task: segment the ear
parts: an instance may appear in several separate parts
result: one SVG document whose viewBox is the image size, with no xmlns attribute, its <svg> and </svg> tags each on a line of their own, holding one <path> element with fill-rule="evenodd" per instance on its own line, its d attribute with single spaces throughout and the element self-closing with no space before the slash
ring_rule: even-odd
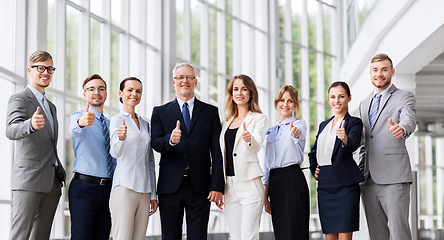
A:
<svg viewBox="0 0 444 240">
<path fill-rule="evenodd" d="M 349 102 L 352 100 L 352 95 L 350 95 L 348 103 Z"/>
<path fill-rule="evenodd" d="M 175 88 L 175 79 L 172 79 L 172 83 Z"/>
<path fill-rule="evenodd" d="M 30 75 L 31 70 L 30 66 L 29 68 L 28 66 L 27 71 Z"/>
<path fill-rule="evenodd" d="M 391 75 L 393 77 L 395 73 L 395 69 L 393 67 Z"/>
<path fill-rule="evenodd" d="M 195 83 L 194 87 L 198 86 L 197 85 L 197 78 L 195 79 Z"/>
<path fill-rule="evenodd" d="M 119 97 L 122 97 L 122 91 L 120 89 L 118 92 Z"/>
</svg>

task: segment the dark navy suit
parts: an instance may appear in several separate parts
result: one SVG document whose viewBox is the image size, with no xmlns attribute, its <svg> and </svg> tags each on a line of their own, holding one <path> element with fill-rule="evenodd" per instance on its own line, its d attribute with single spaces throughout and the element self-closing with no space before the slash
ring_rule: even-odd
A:
<svg viewBox="0 0 444 240">
<path fill-rule="evenodd" d="M 181 239 L 182 232 L 183 208 L 186 210 L 188 240 L 207 239 L 207 228 L 209 216 L 210 203 L 207 198 L 210 191 L 224 192 L 224 182 L 222 158 L 219 142 L 219 137 L 221 130 L 218 108 L 195 99 L 191 120 L 189 132 L 187 131 L 178 102 L 174 100 L 164 105 L 154 108 L 151 120 L 152 126 L 152 148 L 161 154 L 159 176 L 157 189 L 162 227 L 162 238 L 170 240 Z M 171 133 L 176 126 L 176 121 L 180 119 L 181 139 L 177 145 L 171 146 L 169 142 Z M 189 165 L 189 176 L 184 178 L 184 170 Z"/>
<path fill-rule="evenodd" d="M 353 152 L 357 150 L 360 144 L 363 126 L 363 124 L 360 118 L 350 116 L 348 112 L 344 117 L 345 122 L 344 126 L 348 139 L 347 146 L 342 146 L 342 141 L 336 137 L 335 145 L 333 151 L 331 160 L 334 171 L 340 183 L 344 186 L 349 186 L 360 182 L 364 180 L 364 178 L 356 163 L 353 158 Z M 316 140 L 309 154 L 310 167 L 313 177 L 318 164 L 316 156 L 317 144 L 317 140 L 319 135 L 330 121 L 334 118 L 333 117 L 320 123 Z"/>
</svg>

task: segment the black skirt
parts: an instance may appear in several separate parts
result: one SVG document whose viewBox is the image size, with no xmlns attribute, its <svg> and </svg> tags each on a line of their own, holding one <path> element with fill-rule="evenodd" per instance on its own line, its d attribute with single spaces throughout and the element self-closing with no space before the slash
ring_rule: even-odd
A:
<svg viewBox="0 0 444 240">
<path fill-rule="evenodd" d="M 299 166 L 295 164 L 287 167 L 272 169 L 270 170 L 269 185 L 269 195 L 271 203 L 271 214 L 275 238 L 277 240 L 309 240 L 309 216 L 310 218 L 309 191 L 308 186 L 304 175 Z"/>
<path fill-rule="evenodd" d="M 321 166 L 318 181 L 318 203 L 319 213 L 323 234 L 332 233 L 338 233 L 358 231 L 359 229 L 359 211 L 360 191 L 359 184 L 355 184 L 350 186 L 343 186 L 339 181 L 332 166 Z"/>
</svg>

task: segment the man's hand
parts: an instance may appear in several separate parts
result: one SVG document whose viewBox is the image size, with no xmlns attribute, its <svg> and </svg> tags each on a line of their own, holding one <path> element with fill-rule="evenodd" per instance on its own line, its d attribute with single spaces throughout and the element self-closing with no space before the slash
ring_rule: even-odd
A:
<svg viewBox="0 0 444 240">
<path fill-rule="evenodd" d="M 95 114 L 92 112 L 88 112 L 89 110 L 89 105 L 88 102 L 86 108 L 83 113 L 83 114 L 78 121 L 79 126 L 82 127 L 90 126 L 94 124 L 95 118 Z"/>
<path fill-rule="evenodd" d="M 346 134 L 344 126 L 345 122 L 345 120 L 343 120 L 341 125 L 339 129 L 338 127 L 336 134 L 338 138 L 342 141 L 345 146 L 347 146 L 348 138 Z"/>
<path fill-rule="evenodd" d="M 221 192 L 215 191 L 211 191 L 208 196 L 207 199 L 209 199 L 210 202 L 215 202 L 216 206 L 222 210 L 223 210 L 223 206 L 224 204 L 223 200 L 223 196 Z"/>
<path fill-rule="evenodd" d="M 398 139 L 404 136 L 405 134 L 404 129 L 398 125 L 399 124 L 393 122 L 391 118 L 389 118 L 388 121 L 391 126 L 390 129 L 390 131 L 395 138 Z"/>
<path fill-rule="evenodd" d="M 37 108 L 31 119 L 31 125 L 34 130 L 42 129 L 43 128 L 45 124 L 45 120 L 43 115 L 40 114 L 40 107 L 37 107 Z"/>
<path fill-rule="evenodd" d="M 150 200 L 150 211 L 149 216 L 153 215 L 157 210 L 158 206 L 158 204 L 157 200 Z"/>
<path fill-rule="evenodd" d="M 178 119 L 177 121 L 175 130 L 174 128 L 171 134 L 170 141 L 170 142 L 174 144 L 178 144 L 180 142 L 181 134 L 180 126 L 180 122 Z"/>
<path fill-rule="evenodd" d="M 122 119 L 122 125 L 119 126 L 117 130 L 117 133 L 119 140 L 124 141 L 126 138 L 127 130 L 127 126 L 125 125 L 125 121 L 126 120 Z"/>
<path fill-rule="evenodd" d="M 292 136 L 296 138 L 300 137 L 301 133 L 299 129 L 297 127 L 293 127 L 293 121 L 291 121 L 290 124 L 290 128 L 289 128 L 291 135 Z"/>
<path fill-rule="evenodd" d="M 248 143 L 251 142 L 251 136 L 249 132 L 247 131 L 246 126 L 244 121 L 243 125 L 244 131 L 243 129 L 242 136 L 243 140 Z"/>
<path fill-rule="evenodd" d="M 270 201 L 266 198 L 264 201 L 264 208 L 265 212 L 266 212 L 271 215 L 272 214 L 271 211 L 271 205 Z"/>
</svg>

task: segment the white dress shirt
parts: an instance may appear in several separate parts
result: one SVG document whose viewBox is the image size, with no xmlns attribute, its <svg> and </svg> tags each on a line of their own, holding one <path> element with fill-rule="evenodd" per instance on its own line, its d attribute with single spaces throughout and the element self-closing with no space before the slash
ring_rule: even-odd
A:
<svg viewBox="0 0 444 240">
<path fill-rule="evenodd" d="M 332 126 L 333 120 L 332 120 L 328 123 L 320 134 L 318 138 L 317 148 L 316 155 L 319 166 L 323 166 L 332 165 L 331 159 L 336 139 L 336 134 L 337 130 L 341 125 L 343 118 L 342 118 L 338 120 L 332 130 Z"/>
<path fill-rule="evenodd" d="M 129 113 L 121 110 L 119 114 L 111 118 L 110 126 L 111 140 L 111 147 L 110 151 L 111 155 L 117 159 L 117 166 L 114 173 L 112 190 L 118 185 L 123 186 L 136 192 L 145 193 L 151 193 L 151 199 L 153 200 L 157 199 L 156 192 L 156 185 L 155 168 L 153 151 L 151 147 L 151 140 L 149 123 L 137 115 L 139 121 L 140 129 L 139 129 Z M 118 139 L 117 132 L 118 128 L 122 123 L 123 118 L 127 127 L 127 132 L 126 139 L 122 141 Z"/>
</svg>

